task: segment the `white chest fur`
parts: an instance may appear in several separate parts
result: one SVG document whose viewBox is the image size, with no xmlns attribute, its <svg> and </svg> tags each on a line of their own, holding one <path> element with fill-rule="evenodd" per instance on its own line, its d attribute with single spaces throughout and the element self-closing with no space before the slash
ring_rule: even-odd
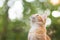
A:
<svg viewBox="0 0 60 40">
<path fill-rule="evenodd" d="M 31 24 L 31 28 L 29 32 L 32 32 L 37 31 L 35 30 L 39 27 L 35 24 L 33 24 L 32 26 Z"/>
</svg>

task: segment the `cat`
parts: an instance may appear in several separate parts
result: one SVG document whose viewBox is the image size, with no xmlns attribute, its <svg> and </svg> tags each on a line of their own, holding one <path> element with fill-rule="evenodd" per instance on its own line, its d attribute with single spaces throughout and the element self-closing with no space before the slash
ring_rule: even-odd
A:
<svg viewBox="0 0 60 40">
<path fill-rule="evenodd" d="M 28 34 L 28 40 L 51 40 L 49 36 L 48 36 L 46 32 L 47 32 L 45 25 L 46 27 L 45 23 L 46 25 L 46 21 L 47 15 L 45 14 L 41 15 L 37 14 L 34 14 L 30 17 L 30 21 L 31 27 Z"/>
</svg>

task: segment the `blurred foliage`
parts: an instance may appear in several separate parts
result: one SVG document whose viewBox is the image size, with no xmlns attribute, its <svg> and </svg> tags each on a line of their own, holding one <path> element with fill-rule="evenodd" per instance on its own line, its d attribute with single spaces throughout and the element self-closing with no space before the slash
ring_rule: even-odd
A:
<svg viewBox="0 0 60 40">
<path fill-rule="evenodd" d="M 7 5 L 8 0 L 5 0 L 4 6 L 1 8 L 0 9 L 0 40 L 27 40 L 28 32 L 30 26 L 29 23 L 29 17 L 33 14 L 37 13 L 38 10 L 36 9 L 39 8 L 43 10 L 50 9 L 51 13 L 49 17 L 51 18 L 52 22 L 52 24 L 48 27 L 47 28 L 47 33 L 51 38 L 53 40 L 60 40 L 60 17 L 58 18 L 54 18 L 52 15 L 52 11 L 57 10 L 60 5 L 52 6 L 54 5 L 50 4 L 49 0 L 46 0 L 49 2 L 39 2 L 39 0 L 37 0 L 33 2 L 30 3 L 25 1 L 26 0 L 23 0 L 24 6 L 23 4 L 24 8 L 23 14 L 24 16 L 22 21 L 20 21 L 16 20 L 15 22 L 11 22 L 8 17 L 8 13 L 9 7 Z M 29 14 L 27 14 L 27 13 L 29 9 L 31 10 Z M 52 33 L 51 34 L 51 32 L 52 32 Z"/>
</svg>

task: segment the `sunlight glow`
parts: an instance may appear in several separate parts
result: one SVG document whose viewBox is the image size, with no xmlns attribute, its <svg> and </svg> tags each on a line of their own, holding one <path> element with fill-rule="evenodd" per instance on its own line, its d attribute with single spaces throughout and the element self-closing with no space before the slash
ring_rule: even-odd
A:
<svg viewBox="0 0 60 40">
<path fill-rule="evenodd" d="M 43 14 L 44 13 L 43 9 L 38 8 L 36 9 L 38 14 Z"/>
<path fill-rule="evenodd" d="M 28 2 L 34 2 L 36 0 L 25 0 Z"/>
<path fill-rule="evenodd" d="M 7 4 L 9 7 L 12 7 L 15 1 L 16 0 L 9 0 Z"/>
<path fill-rule="evenodd" d="M 1 8 L 4 4 L 5 0 L 0 0 L 0 6 Z"/>
<path fill-rule="evenodd" d="M 47 15 L 48 17 L 50 14 L 50 9 L 46 9 L 45 12 Z"/>
<path fill-rule="evenodd" d="M 49 18 L 47 18 L 46 22 L 46 26 L 52 25 L 51 24 L 51 19 Z"/>
<path fill-rule="evenodd" d="M 41 2 L 47 2 L 47 0 L 38 0 Z"/>
<path fill-rule="evenodd" d="M 60 0 L 50 0 L 50 2 L 54 5 L 56 5 L 60 3 Z"/>
<path fill-rule="evenodd" d="M 56 17 L 60 17 L 60 12 L 58 11 L 53 11 L 52 14 L 52 16 Z"/>
<path fill-rule="evenodd" d="M 24 11 L 23 5 L 21 1 L 16 1 L 13 6 L 9 9 L 8 13 L 9 15 L 9 20 L 10 18 L 13 22 L 15 19 L 21 20 L 23 17 L 23 9 Z M 18 6 L 18 4 L 19 4 L 19 5 Z"/>
</svg>

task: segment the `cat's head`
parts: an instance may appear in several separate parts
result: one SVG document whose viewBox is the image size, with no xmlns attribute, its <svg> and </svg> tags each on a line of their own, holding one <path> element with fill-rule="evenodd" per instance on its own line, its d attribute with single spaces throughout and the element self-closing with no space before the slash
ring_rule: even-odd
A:
<svg viewBox="0 0 60 40">
<path fill-rule="evenodd" d="M 31 21 L 32 25 L 34 24 L 45 25 L 47 16 L 46 14 L 41 14 L 43 15 L 37 14 L 33 14 L 30 18 L 30 23 Z"/>
</svg>

